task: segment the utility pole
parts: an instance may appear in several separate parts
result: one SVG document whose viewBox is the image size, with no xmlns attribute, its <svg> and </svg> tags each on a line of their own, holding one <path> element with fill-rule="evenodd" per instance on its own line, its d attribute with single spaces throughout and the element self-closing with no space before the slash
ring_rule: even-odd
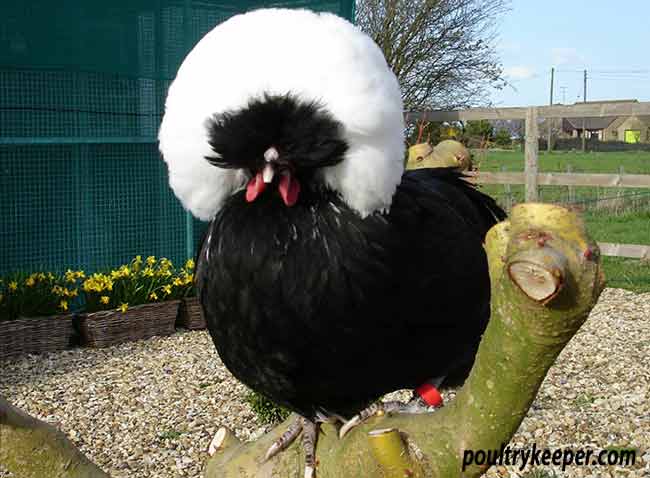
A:
<svg viewBox="0 0 650 478">
<path fill-rule="evenodd" d="M 552 118 L 546 118 L 546 122 L 548 131 L 547 142 L 547 151 L 549 154 L 552 150 Z M 554 91 L 554 74 L 556 68 L 552 67 L 551 72 L 550 95 L 550 101 L 549 105 L 553 107 Z"/>
<path fill-rule="evenodd" d="M 586 138 L 585 123 L 585 119 L 583 115 L 582 128 L 582 152 L 585 153 L 586 151 Z M 585 68 L 584 72 L 583 83 L 583 103 L 586 103 L 587 101 L 586 97 L 587 93 L 587 71 Z"/>
</svg>

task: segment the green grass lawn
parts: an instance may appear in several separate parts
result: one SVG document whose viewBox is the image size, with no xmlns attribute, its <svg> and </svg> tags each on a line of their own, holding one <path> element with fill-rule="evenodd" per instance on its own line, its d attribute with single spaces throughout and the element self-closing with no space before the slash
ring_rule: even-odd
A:
<svg viewBox="0 0 650 478">
<path fill-rule="evenodd" d="M 573 202 L 585 208 L 584 217 L 589 232 L 597 241 L 636 244 L 650 244 L 650 189 L 628 189 L 585 187 L 575 187 Z M 566 172 L 567 165 L 572 164 L 573 172 L 610 173 L 617 173 L 621 164 L 627 174 L 650 174 L 650 152 L 591 153 L 571 152 L 556 152 L 552 153 L 540 152 L 540 172 Z M 603 257 L 603 263 L 608 286 L 629 289 L 638 292 L 650 292 L 650 263 L 634 259 Z M 522 151 L 490 151 L 482 159 L 476 155 L 480 162 L 479 169 L 487 171 L 499 171 L 504 167 L 506 171 L 523 171 L 524 157 Z M 557 186 L 541 186 L 540 191 L 540 200 L 547 202 L 569 202 L 568 188 Z M 507 205 L 507 188 L 502 185 L 484 185 L 482 190 L 496 198 L 502 205 Z M 524 197 L 524 185 L 511 185 L 510 190 L 511 203 L 522 202 Z M 608 206 L 608 209 L 596 209 L 595 205 Z M 633 211 L 629 211 L 631 203 L 635 206 Z"/>
<path fill-rule="evenodd" d="M 573 172 L 608 173 L 619 173 L 619 166 L 623 166 L 625 174 L 650 174 L 650 152 L 615 152 L 607 153 L 591 152 L 585 153 L 570 151 L 572 152 L 539 152 L 539 171 L 544 172 L 566 172 L 569 164 L 573 167 Z M 480 160 L 479 169 L 487 171 L 500 171 L 503 166 L 506 171 L 524 171 L 524 151 L 487 151 L 483 159 L 480 153 L 474 153 L 475 158 Z"/>
<path fill-rule="evenodd" d="M 588 211 L 584 213 L 584 218 L 589 232 L 597 241 L 619 243 L 650 244 L 650 210 L 630 212 L 615 215 L 605 214 L 598 211 Z"/>
<path fill-rule="evenodd" d="M 541 172 L 566 172 L 568 164 L 572 166 L 572 171 L 576 173 L 618 173 L 621 165 L 627 174 L 650 174 L 650 152 L 618 152 L 606 153 L 556 152 L 550 153 L 540 152 L 539 159 L 539 168 Z M 607 201 L 615 201 L 620 194 L 630 197 L 646 197 L 650 202 L 650 189 L 586 187 L 574 187 L 575 197 L 569 197 L 568 188 L 559 186 L 540 186 L 540 200 L 547 202 L 572 202 L 585 203 L 588 207 L 591 203 Z M 474 151 L 475 161 L 479 169 L 485 171 L 524 171 L 524 155 L 522 151 L 489 150 L 484 153 Z M 507 188 L 501 185 L 484 185 L 484 191 L 498 199 L 506 194 Z M 513 202 L 523 202 L 524 194 L 523 185 L 511 185 L 510 189 Z"/>
<path fill-rule="evenodd" d="M 639 293 L 645 293 L 650 292 L 650 263 L 632 259 L 612 257 L 603 257 L 603 264 L 606 280 L 607 287 L 627 289 Z"/>
<path fill-rule="evenodd" d="M 641 244 L 650 244 L 650 210 L 619 214 L 619 215 L 604 214 L 600 212 L 585 212 L 584 217 L 589 232 L 597 241 L 606 242 Z M 634 259 L 607 257 L 603 257 L 603 263 L 608 286 L 628 289 L 637 292 L 650 292 L 650 262 L 645 262 Z"/>
</svg>

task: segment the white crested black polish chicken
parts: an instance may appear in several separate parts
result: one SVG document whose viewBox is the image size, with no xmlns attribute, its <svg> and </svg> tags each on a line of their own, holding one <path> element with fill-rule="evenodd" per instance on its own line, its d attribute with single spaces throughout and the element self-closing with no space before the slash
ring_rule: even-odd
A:
<svg viewBox="0 0 650 478">
<path fill-rule="evenodd" d="M 301 10 L 266 9 L 232 17 L 207 34 L 187 56 L 169 90 L 159 138 L 172 189 L 189 211 L 210 223 L 197 257 L 197 284 L 208 327 L 222 361 L 242 383 L 302 416 L 269 451 L 269 456 L 283 448 L 303 430 L 306 450 L 306 476 L 313 475 L 316 422 L 324 417 L 350 417 L 387 392 L 421 385 L 460 382 L 467 376 L 489 317 L 490 290 L 487 263 L 482 244 L 487 230 L 505 214 L 491 199 L 478 191 L 452 169 L 423 169 L 404 173 L 404 123 L 399 85 L 375 43 L 358 29 L 340 17 Z"/>
</svg>

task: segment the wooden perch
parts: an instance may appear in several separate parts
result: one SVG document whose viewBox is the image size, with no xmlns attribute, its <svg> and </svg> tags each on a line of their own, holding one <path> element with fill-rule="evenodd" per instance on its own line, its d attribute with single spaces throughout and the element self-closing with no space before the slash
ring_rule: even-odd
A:
<svg viewBox="0 0 650 478">
<path fill-rule="evenodd" d="M 582 220 L 574 213 L 559 206 L 533 203 L 515 206 L 509 221 L 498 224 L 488 234 L 486 245 L 492 283 L 492 315 L 480 345 L 475 364 L 468 379 L 453 401 L 438 411 L 423 415 L 378 416 L 355 428 L 341 441 L 333 424 L 323 424 L 317 445 L 317 478 L 419 478 L 478 477 L 486 468 L 472 465 L 461 472 L 464 450 L 497 450 L 511 439 L 527 412 L 548 370 L 560 352 L 586 319 L 604 286 L 597 245 L 586 234 Z M 0 400 L 0 461 L 20 477 L 76 477 L 103 478 L 107 476 L 80 453 L 62 434 L 51 427 L 18 411 L 4 400 Z M 212 442 L 205 472 L 205 478 L 302 477 L 305 465 L 300 440 L 267 462 L 262 462 L 266 450 L 296 416 L 292 417 L 255 442 L 241 443 L 227 430 L 220 431 Z"/>
<path fill-rule="evenodd" d="M 465 477 L 478 477 L 485 471 L 485 467 L 471 466 L 461 473 L 463 452 L 467 450 L 498 450 L 501 444 L 509 441 L 525 416 L 548 370 L 560 352 L 586 319 L 604 286 L 597 245 L 586 234 L 583 222 L 575 213 L 555 205 L 533 203 L 515 206 L 509 221 L 498 224 L 489 232 L 486 243 L 492 281 L 492 316 L 478 351 L 476 362 L 468 379 L 453 401 L 439 411 L 428 415 L 398 415 L 377 417 L 352 430 L 343 440 L 339 440 L 334 425 L 323 424 L 317 446 L 317 478 Z M 205 478 L 294 477 L 302 477 L 301 447 L 294 445 L 267 463 L 260 462 L 265 451 L 295 417 L 290 417 L 288 421 L 255 442 L 224 447 L 207 462 Z"/>
<path fill-rule="evenodd" d="M 448 167 L 456 168 L 461 171 L 466 171 L 472 168 L 472 164 L 471 155 L 468 149 L 460 142 L 453 140 L 443 140 L 434 147 L 428 143 L 419 143 L 409 147 L 406 170 L 433 168 Z"/>
<path fill-rule="evenodd" d="M 34 418 L 17 409 L 0 396 L 0 462 L 19 478 L 109 478 L 107 474 L 86 458 L 64 434 L 52 426 Z"/>
</svg>

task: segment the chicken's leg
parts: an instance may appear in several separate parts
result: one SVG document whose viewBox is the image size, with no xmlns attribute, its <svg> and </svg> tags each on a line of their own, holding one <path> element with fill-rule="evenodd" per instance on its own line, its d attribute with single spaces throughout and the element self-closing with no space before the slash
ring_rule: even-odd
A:
<svg viewBox="0 0 650 478">
<path fill-rule="evenodd" d="M 343 438 L 350 430 L 375 415 L 379 416 L 385 413 L 406 413 L 410 414 L 425 413 L 431 412 L 442 405 L 442 398 L 437 389 L 444 379 L 444 377 L 434 379 L 430 380 L 415 390 L 414 397 L 407 403 L 397 401 L 377 402 L 372 404 L 343 424 L 339 431 L 339 438 Z"/>
<path fill-rule="evenodd" d="M 305 465 L 304 478 L 314 478 L 316 464 L 315 453 L 315 447 L 318 434 L 318 424 L 301 416 L 293 422 L 289 427 L 269 448 L 265 455 L 264 461 L 269 459 L 288 447 L 297 437 L 302 431 L 303 435 L 303 441 L 302 445 L 305 453 Z"/>
</svg>

